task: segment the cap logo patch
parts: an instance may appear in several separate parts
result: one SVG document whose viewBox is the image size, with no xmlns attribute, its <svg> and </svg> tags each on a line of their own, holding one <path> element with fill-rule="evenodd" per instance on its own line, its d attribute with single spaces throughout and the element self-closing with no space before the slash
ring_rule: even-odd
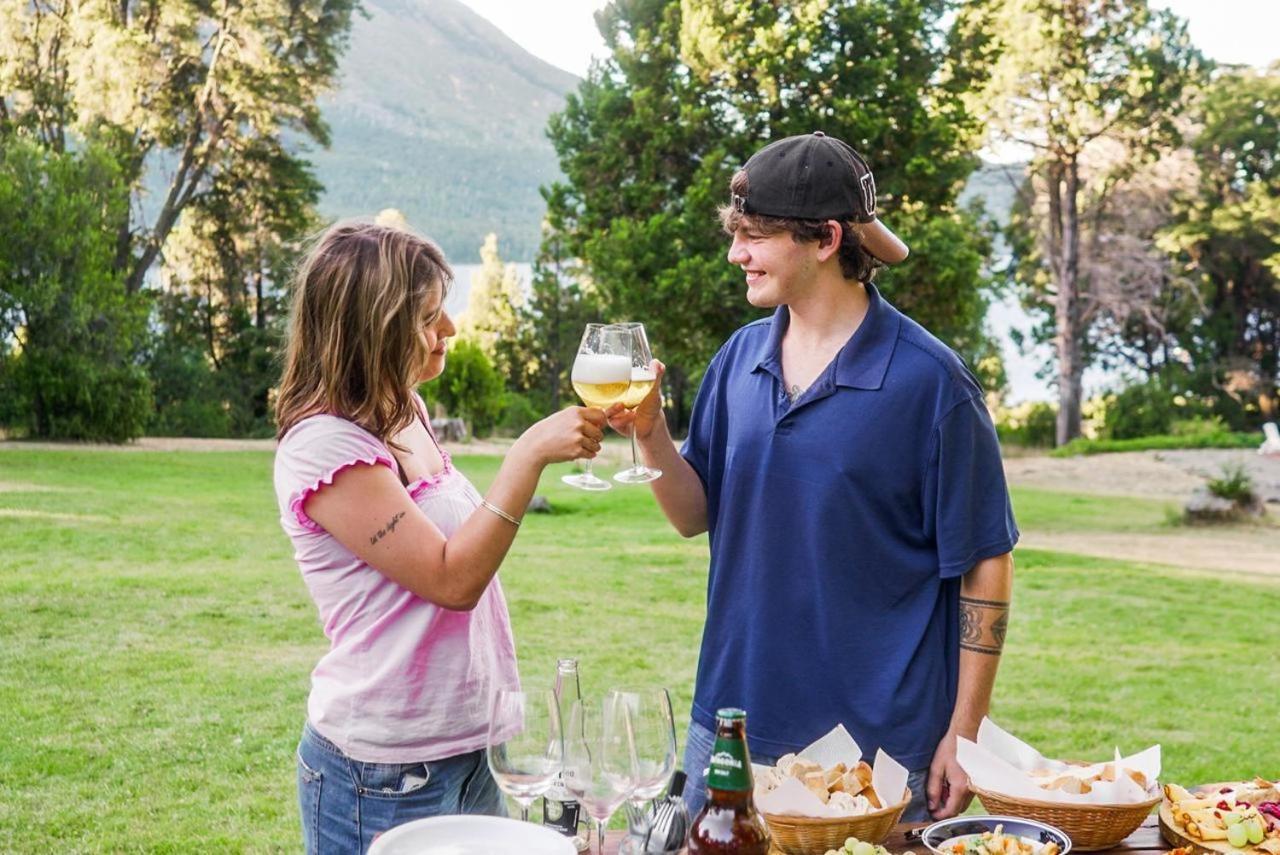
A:
<svg viewBox="0 0 1280 855">
<path fill-rule="evenodd" d="M 876 189 L 873 175 L 869 172 L 861 176 L 860 183 L 864 201 L 864 206 L 868 215 L 875 216 L 876 212 L 876 205 L 875 201 Z"/>
</svg>

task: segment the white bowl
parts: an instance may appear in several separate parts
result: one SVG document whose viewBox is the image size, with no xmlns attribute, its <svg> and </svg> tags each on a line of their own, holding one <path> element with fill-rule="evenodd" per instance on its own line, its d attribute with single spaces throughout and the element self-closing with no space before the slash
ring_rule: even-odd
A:
<svg viewBox="0 0 1280 855">
<path fill-rule="evenodd" d="M 393 828 L 378 837 L 368 851 L 368 855 L 517 855 L 577 855 L 577 851 L 571 840 L 548 828 L 533 823 L 505 818 L 467 815 L 435 817 L 412 821 Z"/>
</svg>

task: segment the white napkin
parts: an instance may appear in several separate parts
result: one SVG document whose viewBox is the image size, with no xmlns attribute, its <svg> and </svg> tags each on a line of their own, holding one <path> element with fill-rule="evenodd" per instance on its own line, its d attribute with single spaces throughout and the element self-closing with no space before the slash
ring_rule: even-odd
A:
<svg viewBox="0 0 1280 855">
<path fill-rule="evenodd" d="M 879 796 L 884 808 L 895 806 L 901 802 L 906 788 L 908 770 L 882 750 L 878 749 L 873 767 L 872 786 Z"/>
<path fill-rule="evenodd" d="M 787 776 L 778 787 L 767 793 L 756 795 L 756 805 L 759 810 L 772 814 L 818 817 L 842 817 L 848 815 L 824 803 L 797 779 Z M 798 753 L 799 756 L 819 764 L 825 769 L 842 762 L 849 769 L 855 768 L 863 755 L 860 746 L 841 724 Z M 877 753 L 872 772 L 872 785 L 887 808 L 898 804 L 905 789 L 908 773 L 905 768 L 881 749 Z M 753 763 L 753 773 L 758 777 L 765 768 Z"/>
<path fill-rule="evenodd" d="M 1098 774 L 1107 763 L 1097 763 L 1086 766 L 1073 766 L 1060 761 L 1047 759 L 1038 751 L 985 718 L 979 727 L 977 743 L 961 737 L 957 745 L 957 760 L 974 785 L 982 789 L 1014 797 L 1044 801 L 1087 804 L 1128 804 L 1142 802 L 1158 793 L 1158 779 L 1161 768 L 1160 745 L 1155 745 L 1129 757 L 1122 757 L 1117 747 L 1114 760 L 1117 781 L 1093 781 L 1090 793 L 1074 794 L 1057 789 L 1045 789 L 1029 774 L 1032 770 L 1047 769 L 1060 776 L 1069 776 L 1086 780 Z M 1149 787 L 1142 788 L 1125 772 L 1126 768 L 1138 771 L 1144 775 Z"/>
</svg>

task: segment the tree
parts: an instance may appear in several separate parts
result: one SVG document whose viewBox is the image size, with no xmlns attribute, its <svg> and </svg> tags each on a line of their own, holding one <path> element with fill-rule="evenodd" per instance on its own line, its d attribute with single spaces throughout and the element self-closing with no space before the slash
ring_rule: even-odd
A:
<svg viewBox="0 0 1280 855">
<path fill-rule="evenodd" d="M 95 145 L 118 164 L 121 216 L 112 241 L 112 267 L 123 293 L 140 294 L 158 261 L 168 259 L 162 278 L 175 289 L 163 297 L 156 320 L 205 332 L 204 360 L 222 372 L 215 383 L 181 386 L 199 366 L 190 342 L 176 341 L 165 328 L 151 350 L 152 369 L 165 380 L 158 392 L 160 407 L 174 407 L 201 388 L 220 388 L 220 404 L 231 404 L 231 430 L 261 430 L 265 418 L 284 250 L 311 221 L 318 188 L 302 155 L 308 140 L 328 143 L 316 97 L 333 82 L 357 0 L 214 0 L 202 3 L 83 0 L 0 2 L 0 134 L 21 134 L 57 154 Z M 174 313 L 185 309 L 202 313 L 201 325 L 184 324 Z M 173 371 L 153 360 L 174 357 Z M 216 412 L 216 408 L 197 406 L 186 411 Z"/>
<path fill-rule="evenodd" d="M 219 0 L 209 3 L 144 2 L 140 0 L 35 0 L 29 3 L 5 3 L 0 15 L 0 122 L 29 130 L 53 151 L 64 151 L 76 138 L 93 137 L 115 152 L 130 192 L 145 194 L 147 176 L 169 172 L 157 204 L 134 207 L 132 219 L 119 227 L 115 263 L 129 292 L 138 292 L 180 216 L 221 172 L 234 171 L 244 154 L 260 142 L 290 132 L 328 143 L 316 97 L 333 82 L 356 0 L 256 0 L 246 3 Z"/>
<path fill-rule="evenodd" d="M 459 337 L 474 341 L 502 376 L 512 377 L 519 373 L 515 343 L 518 333 L 518 317 L 524 298 L 515 264 L 504 264 L 499 255 L 497 235 L 490 232 L 480 250 L 481 268 L 471 281 L 467 309 L 459 324 Z"/>
<path fill-rule="evenodd" d="M 1032 292 L 1032 303 L 1047 296 L 1052 302 L 1059 402 L 1057 440 L 1060 445 L 1081 434 L 1081 380 L 1086 363 L 1089 322 L 1086 311 L 1088 279 L 1082 276 L 1082 235 L 1085 221 L 1102 222 L 1111 203 L 1111 190 L 1143 160 L 1175 146 L 1179 137 L 1176 123 L 1203 74 L 1204 62 L 1187 37 L 1184 25 L 1171 13 L 1150 11 L 1145 0 L 987 0 L 962 7 L 956 28 L 977 42 L 991 68 L 990 79 L 970 95 L 971 110 L 989 116 L 989 141 L 1026 145 L 1035 152 L 1023 215 L 1015 223 L 1035 237 L 1013 244 L 1022 249 L 1020 277 Z M 1118 144 L 1126 153 L 1107 169 L 1087 174 L 1084 165 L 1091 147 L 1107 142 Z"/>
<path fill-rule="evenodd" d="M 1190 147 L 1197 169 L 1190 173 L 1190 187 L 1176 198 L 1173 222 L 1160 236 L 1161 247 L 1172 253 L 1180 271 L 1195 282 L 1202 301 L 1184 310 L 1185 321 L 1176 330 L 1176 343 L 1210 374 L 1220 393 L 1233 399 L 1251 421 L 1274 420 L 1278 415 L 1277 394 L 1280 384 L 1280 85 L 1280 64 L 1264 72 L 1236 68 L 1219 75 L 1207 89 L 1197 111 L 1199 126 Z"/>
<path fill-rule="evenodd" d="M 274 140 L 262 139 L 245 151 L 235 169 L 218 173 L 171 234 L 161 271 L 161 330 L 148 365 L 156 380 L 157 430 L 192 435 L 271 435 L 270 392 L 278 376 L 276 357 L 283 332 L 285 285 L 298 242 L 318 225 L 315 210 L 321 188 L 304 163 L 281 149 Z M 190 373 L 203 365 L 208 381 L 194 382 Z M 167 367 L 162 360 L 173 358 L 180 364 Z"/>
<path fill-rule="evenodd" d="M 773 138 L 820 129 L 847 140 L 868 158 L 876 174 L 884 218 L 920 251 L 899 269 L 883 271 L 879 281 L 890 297 L 974 361 L 987 347 L 981 324 L 985 309 L 983 270 L 988 238 L 973 215 L 958 208 L 955 197 L 977 161 L 971 152 L 977 129 L 960 96 L 970 84 L 967 63 L 952 60 L 972 47 L 949 40 L 941 25 L 951 8 L 947 2 L 845 3 L 816 0 L 795 4 L 700 0 L 615 0 L 596 16 L 611 57 L 595 66 L 548 127 L 566 179 L 546 193 L 565 255 L 579 259 L 609 317 L 645 320 L 658 355 L 666 363 L 676 426 L 685 422 L 687 395 L 708 359 L 734 329 L 759 314 L 744 300 L 741 275 L 726 262 L 727 240 L 718 226 L 717 208 L 726 201 L 728 180 L 751 153 Z"/>
<path fill-rule="evenodd" d="M 140 435 L 151 407 L 151 386 L 138 361 L 148 304 L 142 297 L 126 294 L 112 265 L 118 224 L 127 216 L 119 171 L 112 155 L 93 145 L 76 152 L 53 152 L 19 135 L 0 136 L 0 295 L 0 397 L 7 402 L 8 418 L 34 436 L 45 438 L 123 441 Z"/>
<path fill-rule="evenodd" d="M 601 316 L 595 292 L 577 264 L 563 255 L 563 240 L 550 220 L 544 223 L 541 249 L 534 263 L 530 299 L 520 310 L 518 335 L 515 340 L 517 349 L 513 362 L 521 371 L 508 377 L 508 385 L 519 392 L 532 392 L 542 411 L 552 412 L 560 409 L 568 388 L 570 372 L 585 325 Z"/>
</svg>

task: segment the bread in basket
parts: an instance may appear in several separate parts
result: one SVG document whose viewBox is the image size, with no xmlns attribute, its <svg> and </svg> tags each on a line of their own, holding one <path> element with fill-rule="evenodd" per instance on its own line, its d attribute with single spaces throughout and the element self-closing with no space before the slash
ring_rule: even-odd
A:
<svg viewBox="0 0 1280 855">
<path fill-rule="evenodd" d="M 841 817 L 808 817 L 763 813 L 776 849 L 787 855 L 821 855 L 831 849 L 838 849 L 849 836 L 874 844 L 882 843 L 890 834 L 910 802 L 911 794 L 909 789 L 904 792 L 902 800 L 897 804 L 860 815 Z"/>
</svg>

